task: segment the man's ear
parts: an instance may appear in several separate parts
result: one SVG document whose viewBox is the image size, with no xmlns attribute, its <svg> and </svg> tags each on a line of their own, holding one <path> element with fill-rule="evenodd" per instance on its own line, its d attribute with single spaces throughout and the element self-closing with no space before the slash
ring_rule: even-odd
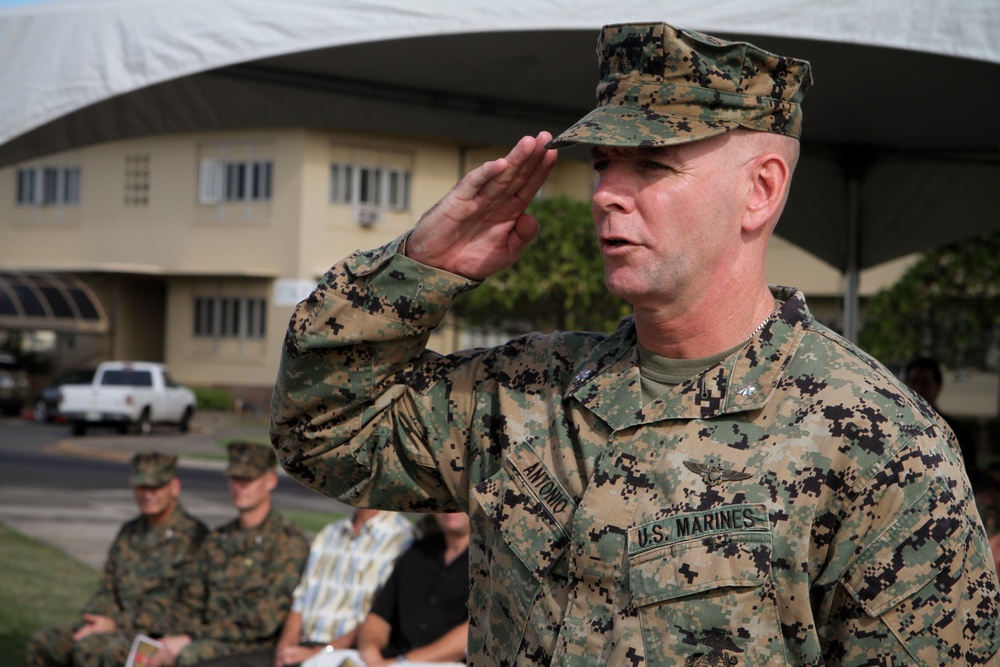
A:
<svg viewBox="0 0 1000 667">
<path fill-rule="evenodd" d="M 266 473 L 267 475 L 266 487 L 269 492 L 274 490 L 278 483 L 278 477 L 277 473 L 273 468 Z"/>
<path fill-rule="evenodd" d="M 750 171 L 749 191 L 742 229 L 747 232 L 755 232 L 770 222 L 777 220 L 784 206 L 791 176 L 791 171 L 787 162 L 780 154 L 771 152 L 758 156 L 749 167 Z"/>
</svg>

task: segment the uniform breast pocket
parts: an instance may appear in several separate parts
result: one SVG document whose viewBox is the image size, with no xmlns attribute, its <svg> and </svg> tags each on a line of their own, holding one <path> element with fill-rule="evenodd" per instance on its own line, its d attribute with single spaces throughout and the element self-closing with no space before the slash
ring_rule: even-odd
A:
<svg viewBox="0 0 1000 667">
<path fill-rule="evenodd" d="M 772 547 L 766 512 L 762 505 L 740 505 L 672 517 L 641 526 L 630 533 L 629 562 L 629 581 L 632 601 L 640 617 L 647 665 L 721 665 L 745 667 L 786 664 L 771 568 Z"/>
<path fill-rule="evenodd" d="M 566 582 L 565 552 L 570 538 L 566 529 L 576 504 L 528 447 L 522 445 L 511 452 L 500 471 L 474 488 L 474 495 L 489 520 L 491 530 L 485 535 L 488 573 L 488 588 L 482 593 L 483 599 L 471 599 L 472 607 L 483 610 L 488 616 L 485 625 L 493 636 L 504 638 L 495 645 L 509 646 L 509 654 L 500 658 L 510 660 L 520 643 L 530 616 L 548 620 L 535 624 L 536 628 L 557 627 L 564 595 L 559 595 Z"/>
</svg>

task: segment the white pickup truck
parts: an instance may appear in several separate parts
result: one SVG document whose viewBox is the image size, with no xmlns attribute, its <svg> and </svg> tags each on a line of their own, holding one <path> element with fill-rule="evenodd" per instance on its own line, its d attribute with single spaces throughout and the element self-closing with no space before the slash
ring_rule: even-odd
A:
<svg viewBox="0 0 1000 667">
<path fill-rule="evenodd" d="M 59 412 L 70 424 L 73 435 L 83 435 L 89 426 L 107 425 L 116 426 L 122 434 L 131 431 L 143 434 L 150 433 L 154 424 L 174 424 L 182 431 L 187 432 L 196 406 L 196 398 L 191 390 L 174 382 L 163 364 L 148 362 L 109 361 L 99 364 L 90 384 L 64 385 L 60 388 Z"/>
</svg>

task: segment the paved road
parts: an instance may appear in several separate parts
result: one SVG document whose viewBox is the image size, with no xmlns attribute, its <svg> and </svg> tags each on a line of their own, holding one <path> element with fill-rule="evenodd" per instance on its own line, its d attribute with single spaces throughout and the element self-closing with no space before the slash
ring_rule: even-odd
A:
<svg viewBox="0 0 1000 667">
<path fill-rule="evenodd" d="M 92 567 L 101 568 L 108 548 L 121 524 L 137 514 L 128 480 L 128 460 L 135 451 L 152 449 L 180 455 L 179 477 L 182 484 L 182 502 L 188 510 L 213 527 L 234 517 L 223 472 L 222 442 L 238 438 L 263 439 L 266 429 L 263 422 L 210 413 L 197 415 L 190 434 L 163 429 L 146 436 L 122 436 L 112 431 L 95 430 L 85 437 L 70 437 L 67 425 L 56 424 L 43 425 L 16 419 L 0 419 L 0 523 L 55 548 Z M 283 475 L 273 496 L 277 509 L 347 513 L 349 509 L 335 501 L 320 496 Z"/>
</svg>

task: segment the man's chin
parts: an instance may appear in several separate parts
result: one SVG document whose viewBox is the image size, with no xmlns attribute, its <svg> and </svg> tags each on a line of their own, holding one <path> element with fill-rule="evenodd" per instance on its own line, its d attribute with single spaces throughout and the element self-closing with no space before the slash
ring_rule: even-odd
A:
<svg viewBox="0 0 1000 667">
<path fill-rule="evenodd" d="M 629 303 L 634 305 L 635 301 L 641 293 L 633 283 L 622 280 L 614 280 L 613 277 L 608 277 L 605 284 L 607 289 L 610 294 Z"/>
</svg>

